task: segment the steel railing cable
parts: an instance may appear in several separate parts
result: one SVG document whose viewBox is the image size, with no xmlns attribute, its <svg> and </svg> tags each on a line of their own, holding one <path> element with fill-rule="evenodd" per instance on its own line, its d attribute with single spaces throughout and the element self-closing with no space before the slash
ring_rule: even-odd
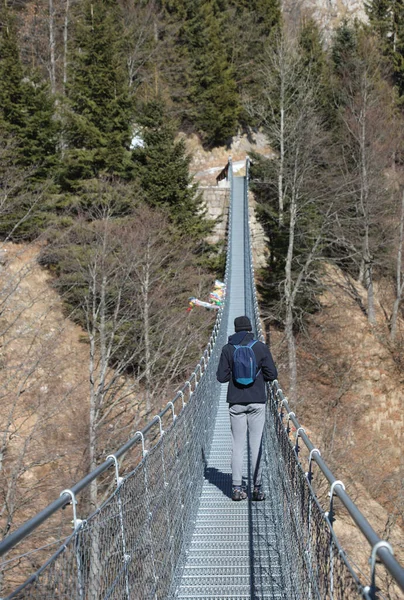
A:
<svg viewBox="0 0 404 600">
<path fill-rule="evenodd" d="M 73 532 L 50 558 L 28 579 L 7 596 L 7 600 L 23 598 L 79 598 L 164 598 L 192 531 L 192 520 L 197 509 L 204 468 L 202 456 L 208 452 L 216 412 L 220 386 L 215 375 L 218 358 L 227 336 L 227 323 L 228 303 L 226 299 L 220 309 L 207 347 L 190 378 L 161 412 L 96 469 L 67 490 L 63 490 L 60 497 L 0 542 L 0 555 L 3 555 L 35 531 L 60 509 L 71 503 L 73 511 Z M 116 490 L 95 512 L 84 520 L 78 518 L 77 497 L 95 479 L 112 469 L 116 482 Z M 140 443 L 142 447 L 142 461 L 124 478 L 119 475 L 119 459 L 128 458 L 128 452 Z M 150 449 L 146 449 L 145 438 L 159 427 L 157 443 Z M 164 431 L 161 423 L 171 415 L 171 425 Z M 225 284 L 229 277 L 230 261 L 226 260 Z M 231 250 L 229 242 L 226 256 Z"/>
<path fill-rule="evenodd" d="M 344 484 L 335 477 L 324 461 L 319 450 L 315 448 L 295 415 L 291 410 L 277 380 L 269 388 L 269 404 L 264 455 L 268 464 L 268 451 L 277 452 L 280 458 L 278 462 L 278 478 L 282 481 L 284 498 L 287 499 L 283 510 L 293 528 L 285 527 L 285 535 L 291 538 L 290 545 L 300 546 L 301 565 L 295 563 L 294 568 L 298 567 L 292 584 L 310 591 L 306 597 L 301 591 L 299 597 L 337 598 L 350 597 L 349 592 L 369 599 L 382 597 L 377 595 L 376 574 L 377 559 L 381 562 L 401 590 L 404 591 L 404 569 L 395 559 L 391 545 L 379 537 L 346 492 Z M 370 557 L 370 575 L 368 584 L 361 583 L 357 575 L 336 536 L 332 525 L 334 520 L 334 496 L 338 497 L 361 533 L 371 546 Z M 249 315 L 252 319 L 257 337 L 264 340 L 261 324 L 254 280 L 254 272 L 250 234 L 250 228 L 246 226 L 246 262 L 250 267 L 246 273 L 246 281 L 252 282 L 245 295 L 251 294 L 245 305 L 252 311 Z M 313 463 L 317 464 L 321 472 L 330 485 L 330 499 L 328 512 L 323 510 L 312 487 Z M 299 439 L 304 443 L 309 453 L 308 473 L 304 472 L 299 457 Z M 248 199 L 249 159 L 246 163 L 246 223 L 248 223 Z M 294 426 L 296 433 L 294 444 L 290 439 L 290 422 Z"/>
</svg>

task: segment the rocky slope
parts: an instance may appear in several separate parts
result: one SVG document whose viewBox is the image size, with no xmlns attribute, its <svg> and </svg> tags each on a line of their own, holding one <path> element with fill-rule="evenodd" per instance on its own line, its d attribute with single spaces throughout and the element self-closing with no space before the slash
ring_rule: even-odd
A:
<svg viewBox="0 0 404 600">
<path fill-rule="evenodd" d="M 363 0 L 284 0 L 283 5 L 283 12 L 288 22 L 293 26 L 298 24 L 304 16 L 312 16 L 320 25 L 323 32 L 325 41 L 329 41 L 333 30 L 343 19 L 353 20 L 352 19 L 366 20 L 366 15 Z"/>
</svg>

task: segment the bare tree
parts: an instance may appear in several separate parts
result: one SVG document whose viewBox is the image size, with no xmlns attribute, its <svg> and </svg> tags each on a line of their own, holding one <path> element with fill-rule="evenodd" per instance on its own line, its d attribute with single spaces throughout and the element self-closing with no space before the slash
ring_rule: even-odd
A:
<svg viewBox="0 0 404 600">
<path fill-rule="evenodd" d="M 129 87 L 135 90 L 144 80 L 148 78 L 150 63 L 157 60 L 157 56 L 161 50 L 162 44 L 159 39 L 158 33 L 159 25 L 159 11 L 155 0 L 146 3 L 128 2 L 122 0 L 123 17 L 123 21 L 125 33 L 125 52 L 128 75 Z"/>
<path fill-rule="evenodd" d="M 88 245 L 88 253 L 83 253 L 77 268 L 81 275 L 85 292 L 81 306 L 89 341 L 90 402 L 89 435 L 89 468 L 94 470 L 101 455 L 108 449 L 113 450 L 117 444 L 117 431 L 123 439 L 127 438 L 133 426 L 133 407 L 135 399 L 144 415 L 157 408 L 154 400 L 164 404 L 167 396 L 182 379 L 198 357 L 198 351 L 203 345 L 203 328 L 208 317 L 201 316 L 190 324 L 184 321 L 184 310 L 189 293 L 199 282 L 201 275 L 195 268 L 191 250 L 187 241 L 175 240 L 163 216 L 140 204 L 134 211 L 131 218 L 124 222 L 112 218 L 110 207 L 102 208 L 96 221 L 81 224 L 81 233 L 75 232 L 75 236 L 82 235 Z M 91 507 L 97 506 L 99 490 L 95 481 L 90 490 Z"/>
<path fill-rule="evenodd" d="M 302 294 L 310 294 L 309 289 L 318 278 L 315 273 L 325 237 L 325 229 L 334 206 L 321 165 L 325 160 L 326 135 L 322 125 L 317 98 L 317 90 L 309 70 L 303 68 L 296 42 L 284 35 L 273 50 L 268 49 L 261 67 L 264 94 L 263 101 L 249 107 L 259 117 L 277 154 L 272 163 L 271 177 L 268 182 L 269 200 L 277 201 L 278 234 L 284 241 L 284 255 L 277 257 L 283 266 L 283 274 L 278 281 L 280 293 L 280 318 L 284 325 L 287 344 L 290 382 L 289 392 L 292 399 L 296 399 L 297 369 L 295 334 L 298 324 L 299 302 Z"/>
<path fill-rule="evenodd" d="M 298 52 L 295 42 L 285 34 L 278 37 L 276 45 L 265 50 L 264 60 L 260 67 L 261 83 L 263 87 L 263 97 L 258 101 L 246 98 L 248 110 L 260 120 L 277 152 L 275 160 L 277 173 L 276 179 L 272 183 L 275 189 L 278 202 L 278 223 L 283 226 L 285 208 L 288 202 L 288 189 L 285 180 L 286 172 L 286 154 L 290 139 L 294 131 L 294 123 L 289 117 L 295 113 L 295 103 L 299 93 L 296 82 L 300 80 L 302 75 Z"/>
<path fill-rule="evenodd" d="M 341 114 L 343 129 L 343 142 L 341 146 L 341 170 L 344 174 L 347 190 L 345 207 L 340 209 L 339 229 L 337 235 L 352 260 L 357 266 L 357 278 L 365 287 L 367 294 L 367 315 L 369 321 L 373 326 L 376 322 L 374 291 L 374 270 L 380 263 L 380 252 L 384 245 L 387 235 L 389 206 L 387 200 L 385 171 L 392 163 L 395 143 L 392 143 L 392 114 L 393 103 L 391 88 L 382 80 L 382 65 L 380 56 L 372 38 L 358 34 L 357 51 L 340 67 L 341 103 Z"/>
<path fill-rule="evenodd" d="M 197 356 L 195 349 L 202 346 L 202 338 L 198 336 L 198 329 L 184 323 L 186 301 L 184 295 L 191 285 L 195 285 L 198 274 L 195 270 L 190 249 L 184 241 L 174 239 L 164 216 L 142 205 L 135 208 L 129 220 L 123 221 L 112 218 L 111 206 L 107 204 L 96 212 L 97 219 L 81 225 L 81 235 L 88 245 L 88 251 L 79 262 L 76 270 L 81 273 L 85 291 L 81 307 L 89 340 L 89 469 L 93 470 L 108 451 L 112 451 L 134 431 L 141 410 L 147 415 L 167 401 L 166 393 L 172 389 L 171 384 L 178 384 L 182 375 Z M 96 527 L 91 541 L 90 562 L 91 597 L 97 598 L 99 574 L 102 567 L 99 549 L 98 531 Z M 100 497 L 109 491 L 96 480 L 91 483 L 89 493 L 90 509 L 94 510 L 99 505 Z M 178 305 L 183 297 L 184 305 Z"/>
</svg>

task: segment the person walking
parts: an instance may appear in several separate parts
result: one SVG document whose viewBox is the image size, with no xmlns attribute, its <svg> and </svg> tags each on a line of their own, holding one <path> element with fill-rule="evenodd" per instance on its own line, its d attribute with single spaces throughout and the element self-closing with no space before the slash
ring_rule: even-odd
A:
<svg viewBox="0 0 404 600">
<path fill-rule="evenodd" d="M 229 406 L 230 421 L 232 437 L 232 456 L 231 460 L 232 476 L 232 500 L 237 501 L 246 499 L 247 495 L 242 486 L 243 454 L 247 428 L 249 433 L 249 447 L 253 480 L 253 487 L 252 500 L 261 501 L 265 499 L 265 495 L 262 489 L 261 472 L 261 453 L 262 437 L 265 420 L 265 409 L 267 396 L 265 382 L 275 380 L 277 376 L 277 370 L 269 349 L 264 343 L 254 340 L 250 319 L 246 316 L 239 316 L 234 321 L 235 333 L 229 337 L 228 343 L 223 346 L 216 375 L 219 382 L 224 383 L 229 382 L 227 394 L 227 402 Z M 235 359 L 235 351 L 247 346 L 251 347 L 253 354 L 250 359 L 256 371 L 251 377 L 241 379 L 239 365 L 242 361 L 238 354 Z M 245 348 L 240 352 L 247 356 L 251 351 Z M 234 373 L 237 366 L 238 373 Z"/>
</svg>

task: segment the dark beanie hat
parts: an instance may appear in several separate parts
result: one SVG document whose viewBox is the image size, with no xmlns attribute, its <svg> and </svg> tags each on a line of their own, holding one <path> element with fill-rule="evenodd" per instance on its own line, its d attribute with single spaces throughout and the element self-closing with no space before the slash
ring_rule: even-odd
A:
<svg viewBox="0 0 404 600">
<path fill-rule="evenodd" d="M 242 316 L 235 318 L 234 322 L 235 332 L 244 331 L 251 331 L 252 329 L 251 323 L 249 318 L 246 316 Z"/>
</svg>

